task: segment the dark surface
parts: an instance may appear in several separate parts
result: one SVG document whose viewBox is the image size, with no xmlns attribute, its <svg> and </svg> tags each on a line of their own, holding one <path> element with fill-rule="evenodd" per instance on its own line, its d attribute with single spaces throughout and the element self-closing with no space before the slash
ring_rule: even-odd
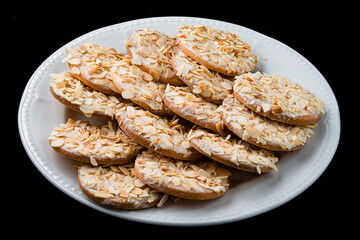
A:
<svg viewBox="0 0 360 240">
<path fill-rule="evenodd" d="M 6 89 L 10 89 L 15 96 L 13 105 L 9 109 L 11 113 L 12 132 L 15 148 L 8 144 L 2 149 L 14 149 L 17 154 L 6 161 L 3 171 L 10 173 L 3 181 L 2 188 L 3 211 L 9 210 L 5 220 L 5 226 L 17 226 L 21 228 L 11 228 L 11 233 L 26 236 L 70 236 L 77 233 L 81 236 L 87 231 L 91 234 L 99 234 L 105 238 L 111 237 L 122 238 L 128 233 L 134 237 L 138 234 L 147 237 L 167 237 L 186 236 L 188 230 L 204 233 L 217 233 L 229 238 L 229 233 L 237 233 L 236 237 L 243 237 L 244 233 L 254 237 L 304 236 L 308 237 L 318 233 L 348 233 L 355 230 L 348 219 L 358 211 L 358 205 L 352 202 L 359 187 L 355 187 L 350 177 L 357 174 L 359 156 L 357 152 L 348 155 L 350 132 L 355 133 L 347 120 L 349 108 L 347 104 L 351 96 L 358 95 L 355 89 L 349 89 L 346 81 L 356 82 L 358 77 L 350 78 L 345 74 L 356 69 L 347 55 L 357 55 L 350 52 L 356 49 L 350 43 L 353 33 L 347 27 L 354 25 L 355 17 L 350 13 L 351 7 L 338 4 L 313 6 L 299 2 L 285 5 L 275 6 L 268 4 L 238 2 L 235 6 L 224 6 L 217 4 L 181 5 L 171 2 L 166 10 L 160 4 L 118 3 L 114 5 L 108 2 L 97 3 L 83 2 L 82 7 L 72 2 L 55 2 L 51 6 L 35 5 L 28 6 L 14 4 L 1 12 L 5 19 L 5 34 L 1 36 L 5 42 L 3 46 L 9 69 L 5 72 Z M 304 192 L 289 202 L 271 211 L 245 220 L 217 226 L 183 229 L 143 224 L 119 219 L 94 210 L 72 199 L 53 186 L 33 165 L 22 146 L 17 129 L 17 111 L 21 96 L 27 82 L 39 65 L 52 53 L 73 39 L 95 29 L 122 22 L 136 19 L 156 16 L 188 16 L 209 18 L 226 21 L 244 26 L 274 38 L 291 47 L 310 61 L 325 77 L 336 95 L 340 108 L 342 129 L 340 143 L 333 160 L 320 178 Z"/>
</svg>

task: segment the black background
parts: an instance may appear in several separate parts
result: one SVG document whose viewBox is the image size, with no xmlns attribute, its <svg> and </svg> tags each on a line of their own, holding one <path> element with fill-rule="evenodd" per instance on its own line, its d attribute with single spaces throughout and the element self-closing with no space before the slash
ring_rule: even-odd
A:
<svg viewBox="0 0 360 240">
<path fill-rule="evenodd" d="M 197 231 L 201 233 L 218 233 L 225 237 L 233 236 L 239 238 L 245 235 L 258 237 L 304 236 L 308 237 L 318 233 L 337 233 L 346 234 L 356 230 L 351 224 L 357 221 L 358 205 L 353 203 L 359 188 L 350 177 L 356 176 L 359 157 L 356 149 L 349 146 L 349 138 L 360 133 L 352 124 L 357 121 L 346 121 L 356 107 L 356 102 L 351 102 L 350 98 L 357 95 L 358 89 L 350 87 L 360 80 L 356 73 L 356 59 L 359 55 L 355 51 L 358 45 L 351 44 L 351 39 L 357 39 L 356 16 L 351 11 L 355 6 L 337 2 L 319 5 L 314 2 L 293 1 L 286 4 L 277 5 L 272 2 L 246 2 L 210 1 L 197 4 L 174 1 L 165 3 L 137 2 L 126 3 L 122 2 L 113 3 L 108 1 L 75 3 L 64 1 L 60 2 L 26 5 L 14 3 L 1 13 L 5 18 L 5 34 L 1 35 L 5 43 L 2 47 L 3 66 L 5 89 L 11 93 L 11 101 L 6 97 L 6 113 L 3 118 L 7 127 L 10 119 L 12 128 L 11 132 L 12 140 L 3 147 L 4 153 L 13 149 L 11 156 L 3 157 L 5 177 L 1 183 L 3 211 L 8 210 L 4 218 L 7 227 L 12 234 L 24 234 L 28 236 L 70 236 L 77 232 L 81 236 L 97 234 L 106 237 L 129 237 L 166 237 L 187 236 L 188 231 Z M 22 146 L 17 129 L 17 112 L 22 94 L 28 80 L 40 64 L 55 51 L 72 40 L 90 31 L 113 24 L 136 19 L 156 16 L 188 16 L 209 18 L 239 24 L 279 40 L 294 49 L 310 61 L 325 77 L 336 95 L 340 109 L 342 129 L 339 147 L 331 163 L 321 177 L 305 191 L 293 200 L 273 210 L 252 218 L 232 223 L 208 227 L 187 228 L 183 229 L 145 224 L 119 219 L 94 210 L 74 200 L 63 193 L 46 180 L 31 162 Z"/>
</svg>

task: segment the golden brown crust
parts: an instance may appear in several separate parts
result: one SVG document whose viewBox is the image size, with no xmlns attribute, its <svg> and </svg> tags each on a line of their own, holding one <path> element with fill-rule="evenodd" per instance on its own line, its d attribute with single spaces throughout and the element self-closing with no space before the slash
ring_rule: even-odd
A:
<svg viewBox="0 0 360 240">
<path fill-rule="evenodd" d="M 155 153 L 155 154 L 150 151 L 146 151 L 141 154 L 137 158 L 135 162 L 135 173 L 138 178 L 142 181 L 151 187 L 159 191 L 178 197 L 186 199 L 199 200 L 203 200 L 214 199 L 219 197 L 225 194 L 229 187 L 229 182 L 226 176 L 223 183 L 220 183 L 226 185 L 224 186 L 219 185 L 222 190 L 214 190 L 207 188 L 200 187 L 197 183 L 193 183 L 195 186 L 188 185 L 188 183 L 181 183 L 181 178 L 187 178 L 182 169 L 174 170 L 178 174 L 179 183 L 169 182 L 166 180 L 162 181 L 161 175 L 160 178 L 153 178 L 150 173 L 142 171 L 142 167 L 146 166 L 146 161 L 153 163 L 154 159 L 157 161 L 161 158 L 162 162 L 156 166 L 154 171 L 160 172 L 167 171 L 168 167 L 169 167 L 168 163 L 173 166 L 174 160 L 167 158 Z M 215 168 L 217 167 L 214 162 L 204 161 L 199 160 L 193 163 L 198 168 L 204 171 L 211 165 Z M 193 169 L 191 168 L 192 162 L 183 162 L 179 159 L 175 164 L 183 166 L 186 165 L 187 170 Z M 196 178 L 193 178 L 194 181 L 197 181 Z"/>
<path fill-rule="evenodd" d="M 72 73 L 73 76 L 84 83 L 86 85 L 96 90 L 106 94 L 116 96 L 120 96 L 120 94 L 115 85 L 110 81 L 109 80 L 109 85 L 101 85 L 95 84 L 84 75 L 83 73 L 77 74 Z M 69 63 L 68 64 L 71 71 L 75 66 Z"/>
<path fill-rule="evenodd" d="M 223 74 L 229 76 L 235 76 L 238 74 L 234 73 L 228 73 L 226 69 L 217 65 L 218 64 L 211 63 L 213 62 L 203 60 L 200 56 L 194 53 L 194 52 L 187 48 L 185 46 L 180 40 L 179 42 L 179 37 L 177 37 L 178 44 L 182 51 L 185 53 L 191 58 L 200 64 L 203 65 L 209 69 Z"/>
<path fill-rule="evenodd" d="M 232 95 L 225 99 L 222 106 L 221 117 L 228 129 L 242 139 L 252 144 L 262 148 L 274 151 L 294 151 L 303 147 L 310 138 L 310 136 L 315 133 L 310 129 L 314 126 L 303 126 L 291 125 L 275 121 L 259 115 L 242 104 Z"/>
<path fill-rule="evenodd" d="M 203 155 L 191 147 L 189 142 L 187 147 L 182 147 L 186 140 L 185 134 L 175 129 L 171 129 L 169 122 L 165 119 L 158 118 L 162 122 L 161 129 L 156 132 L 143 134 L 139 129 L 140 128 L 145 127 L 142 123 L 141 126 L 135 125 L 133 121 L 129 116 L 126 110 L 126 106 L 119 110 L 122 111 L 116 115 L 117 120 L 120 127 L 125 133 L 128 136 L 135 142 L 147 148 L 157 152 L 164 155 L 177 159 L 186 160 L 195 160 L 200 159 Z M 169 142 L 173 140 L 172 136 L 168 135 L 163 131 L 170 131 L 174 134 L 179 136 L 184 141 L 177 143 L 175 150 L 174 143 Z M 170 144 L 174 147 L 170 148 L 167 145 L 163 147 L 161 142 L 163 139 L 166 144 Z M 156 115 L 152 126 L 156 128 L 157 124 Z M 142 117 L 138 117 L 137 116 L 138 120 Z M 163 127 L 165 123 L 167 126 Z M 146 110 L 141 110 L 144 112 Z M 161 136 L 160 134 L 165 134 Z M 146 115 L 143 116 L 146 117 Z"/>
<path fill-rule="evenodd" d="M 225 137 L 212 133 L 200 128 L 197 128 L 191 132 L 188 137 L 192 146 L 198 151 L 210 158 L 214 160 L 222 163 L 228 166 L 249 172 L 265 173 L 273 169 L 277 170 L 275 163 L 279 160 L 273 154 L 263 149 L 258 148 L 240 140 L 233 138 L 229 135 Z"/>
<path fill-rule="evenodd" d="M 183 51 L 193 59 L 199 63 L 210 69 L 229 76 L 234 76 L 251 71 L 252 71 L 256 63 L 256 60 L 249 45 L 240 40 L 240 39 L 236 34 L 202 25 L 197 25 L 189 26 L 183 25 L 177 29 L 177 42 L 182 51 Z"/>
<path fill-rule="evenodd" d="M 148 28 L 144 28 L 133 33 L 126 42 L 126 50 L 128 54 L 132 60 L 135 58 L 133 51 L 137 51 L 141 54 L 135 57 L 139 58 L 149 58 L 157 59 L 157 61 L 161 61 L 158 59 L 163 59 L 164 62 L 160 62 L 162 66 L 162 70 L 158 69 L 151 65 L 140 60 L 142 64 L 137 64 L 138 62 L 136 60 L 132 62 L 142 70 L 149 73 L 154 77 L 155 81 L 159 81 L 166 84 L 170 84 L 176 86 L 182 86 L 186 84 L 183 81 L 173 73 L 169 74 L 165 74 L 168 72 L 174 72 L 169 63 L 172 55 L 177 48 L 175 39 L 171 39 L 165 34 Z M 141 50 L 135 47 L 141 47 L 131 41 L 134 34 L 138 34 L 142 32 L 142 40 L 147 41 L 151 39 L 147 38 L 153 38 L 149 41 L 147 46 L 141 46 L 142 48 L 147 47 L 151 45 L 153 50 L 150 55 L 147 53 L 141 53 Z M 159 38 L 163 39 L 163 43 L 169 44 L 165 49 L 169 48 L 165 53 L 161 52 L 159 46 L 156 45 L 156 39 L 160 39 Z M 164 71 L 167 67 L 169 71 Z"/>
<path fill-rule="evenodd" d="M 110 130 L 109 125 L 105 125 L 100 128 L 89 124 L 86 122 L 76 121 L 69 119 L 67 123 L 55 128 L 50 135 L 49 140 L 49 145 L 58 153 L 66 157 L 82 162 L 94 164 L 105 164 L 107 165 L 122 164 L 128 163 L 134 160 L 143 147 L 133 142 L 119 129 Z M 110 146 L 114 148 L 114 153 L 110 154 L 110 152 L 103 152 Z M 111 135 L 105 132 L 109 132 L 114 131 Z"/>
<path fill-rule="evenodd" d="M 97 191 L 86 186 L 86 185 L 82 180 L 81 173 L 80 175 L 80 170 L 78 170 L 78 179 L 77 177 L 79 187 L 86 196 L 102 205 L 106 205 L 110 207 L 121 209 L 144 209 L 154 207 L 159 203 L 163 195 L 163 194 L 159 193 L 157 198 L 150 202 L 149 202 L 147 198 L 139 199 L 131 199 L 127 200 L 121 199 L 114 197 L 107 197 L 105 198 L 101 197 L 97 197 L 96 194 Z"/>
<path fill-rule="evenodd" d="M 125 164 L 130 162 L 133 161 L 143 148 L 141 146 L 137 146 L 133 151 L 132 154 L 124 158 L 111 157 L 107 157 L 104 155 L 85 155 L 78 153 L 75 152 L 65 148 L 59 147 L 53 147 L 51 143 L 55 140 L 49 140 L 49 144 L 52 148 L 53 150 L 62 155 L 71 159 L 81 162 L 88 163 L 92 163 L 91 156 L 98 163 L 96 164 L 106 165 L 110 165 Z"/>
<path fill-rule="evenodd" d="M 164 95 L 164 102 L 168 108 L 169 108 L 178 115 L 187 120 L 193 123 L 208 129 L 218 132 L 222 135 L 226 135 L 228 131 L 222 121 L 220 112 L 217 112 L 218 105 L 211 103 L 206 101 L 200 97 L 198 97 L 191 93 L 191 89 L 188 87 L 178 87 L 168 86 L 166 91 Z"/>
<path fill-rule="evenodd" d="M 256 105 L 246 104 L 251 101 L 250 99 L 243 95 L 235 91 L 234 95 L 241 103 L 245 105 L 253 111 L 261 115 L 269 118 L 273 120 L 289 124 L 300 125 L 308 125 L 315 124 L 321 115 L 321 112 L 316 113 L 318 114 L 313 115 L 309 115 L 299 116 L 295 118 L 291 118 L 291 117 L 285 115 L 275 114 L 273 112 L 277 113 L 273 109 L 273 111 L 264 112 L 262 108 L 258 109 L 257 109 Z"/>
<path fill-rule="evenodd" d="M 227 97 L 227 95 L 232 93 L 233 81 L 224 77 L 217 72 L 210 70 L 203 65 L 201 65 L 190 58 L 183 51 L 179 51 L 171 58 L 171 63 L 177 75 L 192 89 L 193 93 L 201 96 L 208 101 L 217 104 L 221 104 L 223 100 Z"/>
<path fill-rule="evenodd" d="M 162 83 L 155 81 L 151 75 L 142 70 L 137 66 L 130 63 L 129 59 L 125 59 L 125 60 L 117 62 L 111 70 L 109 75 L 111 79 L 121 94 L 124 99 L 128 99 L 140 106 L 153 113 L 163 116 L 169 117 L 175 115 L 171 110 L 167 108 L 163 102 L 163 95 L 165 91 L 166 85 Z"/>
<path fill-rule="evenodd" d="M 325 105 L 321 100 L 316 97 L 309 91 L 303 88 L 298 84 L 293 83 L 289 78 L 282 77 L 278 74 L 272 75 L 268 75 L 257 72 L 255 73 L 248 73 L 237 76 L 234 86 L 234 95 L 240 102 L 258 114 L 269 118 L 273 120 L 289 124 L 300 125 L 308 125 L 315 124 L 321 114 L 324 110 Z"/>
<path fill-rule="evenodd" d="M 73 104 L 66 99 L 56 94 L 55 93 L 52 87 L 50 85 L 50 91 L 53 96 L 60 102 L 71 109 L 82 113 L 81 109 L 80 111 L 80 106 L 78 105 Z M 95 117 L 107 120 L 112 120 L 112 117 L 101 112 L 100 113 L 96 112 L 95 112 L 91 115 L 94 117 Z"/>
</svg>

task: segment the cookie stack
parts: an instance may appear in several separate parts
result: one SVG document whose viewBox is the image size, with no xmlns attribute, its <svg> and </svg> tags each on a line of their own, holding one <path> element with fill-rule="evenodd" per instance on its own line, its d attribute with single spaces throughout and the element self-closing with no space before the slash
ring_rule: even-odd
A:
<svg viewBox="0 0 360 240">
<path fill-rule="evenodd" d="M 96 117 L 108 120 L 108 124 L 96 126 L 84 121 L 70 119 L 54 128 L 49 138 L 49 144 L 56 152 L 80 162 L 78 169 L 78 183 L 84 193 L 97 202 L 121 209 L 140 209 L 163 205 L 169 196 L 198 200 L 213 199 L 221 196 L 227 192 L 231 183 L 229 171 L 221 167 L 219 162 L 232 168 L 260 174 L 275 170 L 278 159 L 275 151 L 293 151 L 303 147 L 313 133 L 312 129 L 324 110 L 324 103 L 302 87 L 279 75 L 267 75 L 253 71 L 257 61 L 249 45 L 245 43 L 235 34 L 201 25 L 178 27 L 176 36 L 145 28 L 132 33 L 128 40 L 125 40 L 127 55 L 112 48 L 103 47 L 93 43 L 66 49 L 67 55 L 63 62 L 68 63 L 70 71 L 51 75 L 50 90 L 54 97 L 69 108 L 83 113 L 88 117 Z"/>
</svg>

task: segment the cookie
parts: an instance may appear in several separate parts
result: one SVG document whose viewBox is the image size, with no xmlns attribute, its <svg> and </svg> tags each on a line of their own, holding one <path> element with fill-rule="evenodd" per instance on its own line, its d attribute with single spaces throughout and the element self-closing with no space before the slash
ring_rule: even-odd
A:
<svg viewBox="0 0 360 240">
<path fill-rule="evenodd" d="M 221 114 L 217 111 L 218 105 L 207 101 L 200 97 L 194 95 L 189 87 L 177 87 L 168 85 L 165 92 L 164 97 L 164 102 L 166 106 L 179 116 L 193 123 L 203 127 L 214 131 L 219 133 L 223 135 L 227 134 L 227 130 L 221 118 Z"/>
<path fill-rule="evenodd" d="M 187 131 L 186 127 L 178 123 L 178 118 L 174 117 L 172 121 L 166 118 L 155 115 L 139 107 L 126 106 L 116 111 L 116 117 L 121 128 L 126 134 L 136 142 L 147 148 L 151 149 L 157 152 L 176 159 L 187 160 L 196 160 L 204 156 L 195 150 L 186 139 L 186 135 Z"/>
<path fill-rule="evenodd" d="M 110 69 L 114 63 L 127 57 L 124 54 L 119 52 L 113 48 L 104 47 L 93 43 L 86 43 L 74 48 L 66 48 L 65 50 L 67 55 L 62 62 L 67 62 L 74 76 L 83 82 L 87 85 L 96 90 L 104 93 L 110 95 L 119 95 L 115 86 L 111 80 L 108 75 Z"/>
<path fill-rule="evenodd" d="M 114 64 L 110 71 L 110 76 L 113 82 L 114 83 L 124 99 L 128 99 L 140 106 L 156 114 L 166 116 L 171 116 L 175 114 L 168 108 L 166 106 L 163 101 L 163 95 L 166 89 L 166 85 L 162 83 L 154 81 L 153 77 L 149 74 L 143 71 L 138 67 L 130 63 L 129 59 L 125 59 Z"/>
<path fill-rule="evenodd" d="M 82 165 L 78 167 L 78 184 L 83 193 L 91 199 L 103 205 L 115 208 L 124 209 L 143 209 L 163 205 L 163 204 L 168 196 L 151 188 L 143 183 L 134 173 L 134 163 L 123 165 L 114 165 L 106 167 L 99 166 L 95 167 L 87 164 Z"/>
<path fill-rule="evenodd" d="M 229 178 L 230 172 L 222 168 L 218 167 L 216 163 L 212 161 L 201 160 L 193 162 L 177 160 L 175 160 L 149 150 L 143 152 L 136 158 L 135 165 L 135 174 L 146 184 L 159 191 L 181 198 L 197 200 L 204 200 L 218 198 L 227 192 L 230 183 Z"/>
<path fill-rule="evenodd" d="M 67 157 L 81 162 L 90 163 L 94 165 L 103 164 L 120 164 L 127 163 L 134 160 L 137 155 L 143 147 L 134 142 L 128 137 L 114 124 L 110 120 L 107 125 L 99 127 L 91 125 L 87 122 L 75 121 L 69 118 L 67 124 L 61 124 L 57 127 L 55 127 L 48 138 L 50 146 L 57 152 Z"/>
<path fill-rule="evenodd" d="M 50 86 L 50 91 L 55 98 L 63 104 L 72 109 L 81 112 L 88 117 L 92 117 L 92 116 L 108 120 L 111 120 L 115 117 L 114 112 L 115 108 L 121 107 L 126 101 L 120 97 L 116 96 L 108 95 L 93 89 L 84 84 L 70 73 L 66 71 L 60 74 L 51 74 L 52 79 L 49 84 Z"/>
<path fill-rule="evenodd" d="M 127 52 L 131 58 L 131 63 L 139 67 L 143 70 L 149 73 L 154 77 L 154 81 L 159 81 L 167 84 L 168 83 L 172 85 L 178 86 L 185 85 L 183 81 L 178 77 L 175 74 L 170 62 L 171 58 L 178 48 L 175 37 L 149 28 L 145 28 L 132 33 L 127 41 L 125 41 L 126 47 Z"/>
<path fill-rule="evenodd" d="M 216 161 L 217 161 L 234 168 L 249 172 L 256 172 L 259 174 L 267 172 L 273 169 L 273 170 L 278 171 L 275 165 L 279 159 L 270 152 L 260 148 L 251 147 L 249 143 L 243 141 L 230 136 L 230 134 L 225 137 L 215 133 L 211 133 L 205 129 L 197 128 L 196 130 L 189 132 L 188 139 L 193 147 L 200 152 Z"/>
<path fill-rule="evenodd" d="M 258 72 L 254 73 L 249 73 L 237 76 L 234 86 L 234 94 L 237 99 L 246 106 L 261 115 L 273 119 L 273 120 L 283 122 L 288 124 L 303 125 L 315 124 L 322 113 L 324 113 L 324 103 L 307 90 L 303 89 L 300 85 L 294 83 L 285 77 L 281 78 L 279 74 L 273 75 L 265 75 Z"/>
<path fill-rule="evenodd" d="M 176 54 L 175 54 L 171 61 L 174 69 L 179 77 L 191 88 L 194 93 L 203 97 L 208 101 L 213 102 L 217 104 L 221 104 L 223 100 L 227 97 L 227 95 L 232 93 L 233 85 L 233 81 L 226 78 L 222 76 L 217 72 L 209 70 L 203 65 L 198 64 L 197 62 L 193 60 L 182 51 L 180 51 Z"/>
<path fill-rule="evenodd" d="M 250 143 L 263 148 L 275 151 L 293 151 L 299 149 L 304 146 L 314 132 L 310 129 L 316 126 L 310 125 L 303 126 L 299 125 L 291 125 L 275 121 L 257 114 L 238 101 L 235 97 L 231 95 L 223 101 L 223 104 L 221 108 L 221 116 L 225 124 L 231 131 L 242 139 Z"/>
<path fill-rule="evenodd" d="M 189 26 L 183 25 L 177 29 L 177 42 L 182 51 L 183 51 L 193 59 L 199 63 L 210 69 L 229 76 L 234 76 L 249 72 L 253 70 L 257 62 L 253 54 L 251 47 L 246 43 L 240 40 L 238 35 L 225 31 L 202 25 L 197 25 Z"/>
</svg>

